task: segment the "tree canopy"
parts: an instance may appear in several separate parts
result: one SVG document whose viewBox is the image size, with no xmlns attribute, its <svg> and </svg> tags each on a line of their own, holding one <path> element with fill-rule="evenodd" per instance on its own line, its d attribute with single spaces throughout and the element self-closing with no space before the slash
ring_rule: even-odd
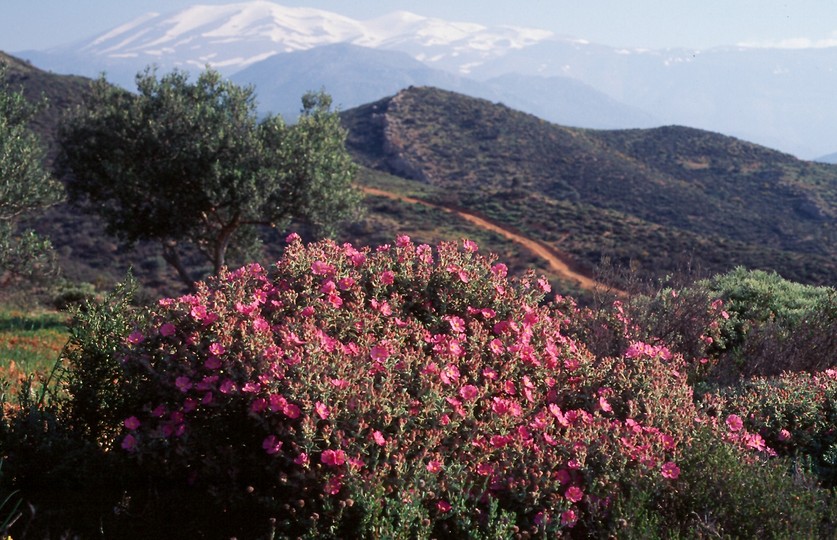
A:
<svg viewBox="0 0 837 540">
<path fill-rule="evenodd" d="M 13 90 L 7 82 L 5 66 L 0 65 L 0 272 L 3 285 L 14 277 L 35 278 L 52 273 L 57 270 L 50 242 L 29 230 L 20 230 L 19 223 L 21 218 L 60 201 L 63 197 L 63 186 L 44 169 L 44 152 L 39 139 L 29 128 L 29 123 L 36 110 L 35 106 L 27 102 L 21 91 Z"/>
<path fill-rule="evenodd" d="M 152 68 L 137 75 L 137 94 L 128 93 L 99 78 L 88 102 L 63 124 L 59 134 L 64 167 L 71 173 L 67 187 L 72 201 L 102 216 L 109 232 L 129 244 L 145 240 L 160 241 L 166 261 L 176 269 L 181 279 L 191 285 L 193 277 L 183 262 L 182 250 L 185 244 L 194 247 L 217 274 L 231 256 L 240 261 L 255 258 L 261 245 L 260 231 L 267 227 L 282 231 L 294 220 L 306 222 L 327 236 L 339 222 L 353 217 L 360 195 L 351 187 L 356 169 L 344 145 L 346 135 L 331 107 L 331 98 L 324 92 L 305 94 L 299 122 L 290 126 L 275 114 L 258 119 L 253 87 L 241 87 L 223 79 L 219 73 L 208 68 L 192 83 L 185 72 L 175 71 L 158 78 Z"/>
</svg>

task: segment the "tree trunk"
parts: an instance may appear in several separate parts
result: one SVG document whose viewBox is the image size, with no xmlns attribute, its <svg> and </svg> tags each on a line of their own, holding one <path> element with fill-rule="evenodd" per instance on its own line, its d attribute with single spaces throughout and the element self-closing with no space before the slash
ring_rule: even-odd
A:
<svg viewBox="0 0 837 540">
<path fill-rule="evenodd" d="M 195 292 L 195 282 L 184 266 L 177 250 L 177 242 L 172 240 L 162 241 L 163 255 L 164 260 L 175 269 L 180 279 L 188 288 L 191 292 Z"/>
<path fill-rule="evenodd" d="M 230 222 L 222 228 L 218 235 L 215 245 L 213 261 L 214 270 L 214 274 L 218 275 L 226 263 L 225 256 L 233 235 L 241 224 L 241 218 L 240 214 L 236 213 Z"/>
</svg>

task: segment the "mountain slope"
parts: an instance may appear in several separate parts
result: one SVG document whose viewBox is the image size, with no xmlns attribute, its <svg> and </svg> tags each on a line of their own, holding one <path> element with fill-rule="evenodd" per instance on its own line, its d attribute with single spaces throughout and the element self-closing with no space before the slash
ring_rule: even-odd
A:
<svg viewBox="0 0 837 540">
<path fill-rule="evenodd" d="M 556 123 L 601 128 L 640 127 L 659 124 L 648 114 L 617 102 L 583 83 L 562 77 L 541 78 L 510 75 L 487 81 L 480 82 L 427 66 L 403 52 L 340 43 L 275 55 L 253 64 L 229 77 L 235 83 L 253 85 L 257 91 L 260 110 L 281 114 L 291 121 L 299 114 L 301 96 L 307 91 L 324 88 L 332 95 L 335 104 L 343 110 L 378 100 L 411 86 L 432 86 L 494 101 L 504 102 L 513 107 L 531 112 Z M 541 97 L 533 101 L 525 96 L 534 93 Z"/>
<path fill-rule="evenodd" d="M 82 103 L 90 81 L 82 77 L 51 75 L 23 60 L 0 51 L 0 64 L 6 68 L 6 80 L 12 90 L 21 90 L 29 102 L 39 103 L 39 107 L 31 127 L 42 139 L 49 152 L 51 158 L 55 155 L 51 143 L 57 129 L 57 119 L 68 109 Z"/>
<path fill-rule="evenodd" d="M 467 93 L 483 95 L 490 94 L 492 90 L 479 83 L 442 71 L 432 69 L 402 52 L 380 50 L 342 43 L 276 55 L 252 65 L 231 76 L 233 83 L 252 85 L 256 88 L 260 110 L 282 114 L 286 119 L 294 120 L 299 113 L 301 96 L 308 91 L 316 91 L 323 88 L 331 95 L 336 106 L 345 109 L 368 103 L 393 94 L 404 88 L 414 85 L 429 85 Z"/>
<path fill-rule="evenodd" d="M 411 88 L 391 98 L 344 113 L 345 123 L 351 132 L 350 147 L 360 161 L 369 166 L 422 181 L 442 189 L 446 203 L 480 211 L 494 219 L 511 224 L 595 266 L 604 254 L 623 263 L 634 261 L 653 274 L 674 270 L 684 256 L 714 273 L 738 264 L 778 270 L 794 280 L 822 283 L 837 282 L 837 167 L 800 161 L 791 156 L 725 136 L 690 128 L 671 127 L 648 130 L 600 131 L 565 128 L 489 102 L 431 88 Z"/>
</svg>

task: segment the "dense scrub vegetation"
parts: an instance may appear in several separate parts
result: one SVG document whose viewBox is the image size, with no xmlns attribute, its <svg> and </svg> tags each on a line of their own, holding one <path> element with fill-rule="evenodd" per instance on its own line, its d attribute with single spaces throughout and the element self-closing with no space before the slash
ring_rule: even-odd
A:
<svg viewBox="0 0 837 540">
<path fill-rule="evenodd" d="M 293 234 L 283 257 L 271 270 L 252 264 L 199 284 L 196 293 L 140 306 L 131 301 L 131 284 L 75 312 L 57 377 L 24 381 L 25 390 L 9 396 L 2 420 L 3 489 L 37 510 L 18 509 L 13 535 L 107 534 L 123 537 L 167 536 L 467 538 L 572 537 L 686 538 L 825 537 L 835 534 L 835 407 L 837 380 L 833 356 L 835 290 L 795 285 L 768 273 L 739 270 L 709 280 L 581 307 L 532 273 L 510 278 L 506 267 L 469 240 L 431 247 L 404 236 L 373 249 L 326 241 L 305 245 Z M 811 320 L 808 342 L 826 343 L 826 348 L 804 351 L 787 343 L 795 328 Z"/>
<path fill-rule="evenodd" d="M 622 289 L 589 291 L 577 299 L 561 284 L 528 270 L 520 255 L 507 266 L 487 249 L 510 253 L 499 237 L 479 231 L 479 243 L 461 239 L 448 211 L 369 197 L 372 217 L 341 232 L 355 243 L 326 240 L 305 244 L 297 233 L 265 248 L 276 264 L 222 268 L 187 294 L 158 298 L 129 278 L 105 296 L 92 284 L 57 281 L 46 296 L 63 314 L 0 312 L 0 383 L 0 537 L 239 538 L 820 538 L 837 536 L 837 290 L 797 283 L 757 268 L 778 268 L 803 282 L 834 284 L 834 169 L 800 162 L 745 143 L 681 128 L 624 132 L 593 132 L 558 128 L 506 109 L 432 90 L 416 89 L 345 116 L 361 128 L 349 143 L 369 142 L 361 182 L 436 201 L 442 207 L 466 206 L 574 254 L 590 274 L 604 254 L 629 271 L 608 278 Z M 114 274 L 122 248 L 90 241 L 101 276 Z M 165 287 L 160 254 L 142 250 L 139 272 Z M 660 276 L 694 263 L 715 276 L 676 283 Z M 97 225 L 64 217 L 67 238 Z M 14 76 L 56 82 L 28 66 L 16 65 Z M 340 148 L 335 170 L 352 173 Z M 78 244 L 65 244 L 58 253 L 70 261 Z M 414 179 L 396 178 L 374 169 L 393 170 Z M 342 135 L 329 112 L 329 134 Z M 191 264 L 201 255 L 186 249 L 183 257 Z"/>
<path fill-rule="evenodd" d="M 837 168 L 827 165 L 805 162 L 779 152 L 713 133 L 676 126 L 646 130 L 599 131 L 565 128 L 490 102 L 430 88 L 410 88 L 391 98 L 343 113 L 344 121 L 350 132 L 349 147 L 362 164 L 440 188 L 434 201 L 479 211 L 497 222 L 510 225 L 571 254 L 592 268 L 606 255 L 624 267 L 633 262 L 647 275 L 657 277 L 680 270 L 684 255 L 709 274 L 726 272 L 736 265 L 776 271 L 797 282 L 833 284 L 837 275 Z"/>
</svg>

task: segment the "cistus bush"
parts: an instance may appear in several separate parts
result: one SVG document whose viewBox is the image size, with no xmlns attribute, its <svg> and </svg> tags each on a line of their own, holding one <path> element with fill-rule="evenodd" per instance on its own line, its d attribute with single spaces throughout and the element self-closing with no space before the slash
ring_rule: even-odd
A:
<svg viewBox="0 0 837 540">
<path fill-rule="evenodd" d="M 662 345 L 632 340 L 621 354 L 597 358 L 564 330 L 573 314 L 567 301 L 543 302 L 550 285 L 532 274 L 511 280 L 504 265 L 479 254 L 475 243 L 416 245 L 406 236 L 373 250 L 325 241 L 307 245 L 291 234 L 284 256 L 270 273 L 255 263 L 198 285 L 195 294 L 160 301 L 150 319 L 130 334 L 118 356 L 135 395 L 145 396 L 144 404 L 123 419 L 119 445 L 151 472 L 211 492 L 226 506 L 254 500 L 274 511 L 281 534 L 348 537 L 404 537 L 497 538 L 515 534 L 591 534 L 609 513 L 623 478 L 644 478 L 663 487 L 678 482 L 678 459 L 696 414 L 683 359 Z"/>
<path fill-rule="evenodd" d="M 781 455 L 794 459 L 799 467 L 810 469 L 827 488 L 837 487 L 837 369 L 828 369 L 818 373 L 786 373 L 778 377 L 756 377 L 733 387 L 724 388 L 705 396 L 700 406 L 708 415 L 723 419 L 731 417 L 739 418 L 742 428 L 761 436 L 763 443 Z"/>
</svg>

